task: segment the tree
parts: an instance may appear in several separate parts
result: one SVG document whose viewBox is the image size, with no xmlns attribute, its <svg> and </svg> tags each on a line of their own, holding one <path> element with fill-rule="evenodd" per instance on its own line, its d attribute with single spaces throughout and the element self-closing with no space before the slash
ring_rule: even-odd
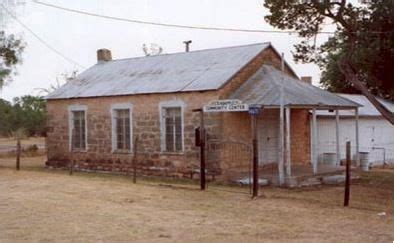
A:
<svg viewBox="0 0 394 243">
<path fill-rule="evenodd" d="M 13 72 L 12 72 L 16 64 L 18 64 L 21 60 L 21 54 L 24 48 L 24 43 L 13 35 L 6 35 L 5 31 L 0 31 L 0 89 L 2 88 L 6 81 L 11 79 Z"/>
<path fill-rule="evenodd" d="M 6 101 L 7 100 L 0 99 L 0 136 L 4 136 L 9 134 L 8 133 L 12 130 L 13 112 L 13 108 L 10 102 Z"/>
<path fill-rule="evenodd" d="M 14 131 L 20 129 L 24 129 L 29 136 L 34 135 L 43 135 L 45 132 L 46 120 L 45 101 L 40 97 L 32 96 L 28 95 L 26 96 L 18 97 L 13 99 L 13 104 L 7 101 L 0 99 L 0 136 L 8 136 Z"/>
<path fill-rule="evenodd" d="M 28 135 L 41 135 L 45 133 L 45 125 L 46 117 L 45 106 L 45 102 L 42 97 L 39 97 L 27 95 L 19 98 L 18 97 L 13 100 L 14 105 L 13 107 L 15 115 L 14 114 L 14 119 L 15 128 L 23 128 L 27 130 Z"/>
<path fill-rule="evenodd" d="M 47 88 L 37 88 L 35 89 L 39 91 L 38 95 L 47 95 L 55 91 L 63 86 L 63 85 L 76 78 L 78 71 L 79 70 L 74 70 L 70 72 L 66 71 L 56 77 L 56 83 L 52 84 Z"/>
<path fill-rule="evenodd" d="M 21 6 L 25 5 L 25 0 L 14 0 L 2 1 L 0 0 L 0 91 L 6 82 L 12 80 L 12 75 L 15 74 L 15 66 L 21 62 L 21 54 L 24 48 L 25 44 L 21 39 L 12 34 L 6 34 L 4 30 L 11 19 L 12 20 L 12 15 L 17 15 L 17 11 Z"/>
<path fill-rule="evenodd" d="M 387 109 L 374 96 L 393 97 L 393 86 L 394 32 L 394 0 L 361 1 L 366 4 L 353 4 L 346 0 L 266 0 L 264 6 L 269 9 L 270 13 L 265 19 L 276 28 L 296 30 L 303 39 L 299 44 L 295 45 L 294 57 L 296 61 L 311 62 L 317 63 L 323 71 L 321 83 L 331 90 L 338 89 L 353 92 L 357 91 L 365 95 L 368 99 L 390 123 L 394 124 L 394 114 Z M 322 26 L 327 20 L 331 20 L 337 27 L 335 35 L 322 45 L 318 47 L 314 41 Z"/>
</svg>

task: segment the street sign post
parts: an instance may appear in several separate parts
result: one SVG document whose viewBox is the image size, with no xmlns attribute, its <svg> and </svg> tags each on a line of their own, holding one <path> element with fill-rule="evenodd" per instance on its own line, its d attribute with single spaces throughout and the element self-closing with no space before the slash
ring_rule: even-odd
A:
<svg viewBox="0 0 394 243">
<path fill-rule="evenodd" d="M 248 112 L 249 114 L 253 116 L 257 116 L 260 112 L 260 108 L 258 107 L 252 106 L 254 107 L 249 107 Z"/>
<path fill-rule="evenodd" d="M 253 137 L 252 141 L 253 161 L 252 160 L 253 164 L 252 166 L 253 170 L 253 183 L 252 188 L 253 194 L 252 192 L 252 197 L 257 197 L 258 195 L 258 183 L 259 179 L 258 170 L 258 149 L 257 128 L 257 123 L 256 119 L 260 112 L 260 107 L 252 106 L 248 108 L 248 112 L 251 117 L 252 121 L 252 131 Z"/>
</svg>

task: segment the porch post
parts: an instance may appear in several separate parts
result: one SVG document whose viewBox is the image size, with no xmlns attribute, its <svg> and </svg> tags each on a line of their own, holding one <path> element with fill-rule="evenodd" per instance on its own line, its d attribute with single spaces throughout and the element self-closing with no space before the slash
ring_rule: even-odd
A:
<svg viewBox="0 0 394 243">
<path fill-rule="evenodd" d="M 284 145 L 284 92 L 283 88 L 284 82 L 283 77 L 282 77 L 279 88 L 280 88 L 280 94 L 279 123 L 279 153 L 278 160 L 279 158 L 278 165 L 278 173 L 279 185 L 283 185 L 285 181 L 284 174 Z M 284 72 L 285 63 L 284 60 L 284 53 L 282 53 L 281 56 L 281 71 Z"/>
<path fill-rule="evenodd" d="M 280 112 L 279 117 L 279 149 L 278 173 L 279 185 L 283 185 L 284 183 L 284 107 L 285 106 L 281 105 L 279 111 Z"/>
<path fill-rule="evenodd" d="M 291 139 L 290 135 L 291 127 L 291 109 L 290 107 L 286 107 L 285 109 L 286 113 L 286 117 L 285 115 L 286 121 L 286 177 L 290 177 L 291 175 Z"/>
<path fill-rule="evenodd" d="M 336 109 L 336 166 L 339 166 L 340 164 L 340 147 L 339 130 L 339 122 L 340 120 L 339 115 L 339 111 L 340 110 Z"/>
<path fill-rule="evenodd" d="M 360 166 L 359 148 L 359 119 L 358 106 L 355 110 L 355 133 L 356 151 L 356 165 L 359 166 Z"/>
<path fill-rule="evenodd" d="M 317 123 L 316 112 L 316 108 L 313 108 L 312 111 L 312 149 L 311 158 L 313 169 L 313 174 L 317 174 Z"/>
</svg>

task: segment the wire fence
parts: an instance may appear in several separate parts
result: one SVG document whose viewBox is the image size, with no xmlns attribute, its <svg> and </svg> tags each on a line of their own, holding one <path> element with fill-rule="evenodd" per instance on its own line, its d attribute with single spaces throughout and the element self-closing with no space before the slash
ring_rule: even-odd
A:
<svg viewBox="0 0 394 243">
<path fill-rule="evenodd" d="M 180 157 L 168 155 L 162 162 L 162 157 L 153 151 L 153 148 L 143 144 L 136 138 L 133 143 L 133 153 L 121 155 L 123 159 L 102 160 L 99 162 L 89 159 L 82 160 L 72 157 L 67 165 L 70 171 L 103 172 L 117 173 L 132 177 L 135 182 L 143 178 L 158 178 L 157 184 L 169 184 L 183 182 L 199 189 L 200 175 L 199 153 L 197 148 L 194 152 L 194 161 L 183 160 L 184 165 L 178 166 L 173 162 Z M 336 143 L 319 143 L 317 147 L 318 160 L 316 171 L 310 159 L 310 148 L 295 146 L 290 149 L 291 160 L 289 165 L 285 155 L 283 167 L 279 166 L 280 152 L 277 147 L 259 148 L 259 185 L 279 184 L 281 173 L 287 180 L 289 176 L 293 178 L 311 178 L 318 174 L 327 175 L 344 172 L 344 165 L 337 164 Z M 233 186 L 230 191 L 242 193 L 250 193 L 252 181 L 252 147 L 250 143 L 227 140 L 209 140 L 206 144 L 206 166 L 205 170 L 208 188 L 212 190 L 230 190 L 220 186 L 224 184 Z M 379 146 L 368 147 L 360 146 L 358 150 L 368 154 L 368 161 L 372 166 L 389 165 L 394 166 L 394 150 L 389 147 Z M 28 156 L 31 151 L 45 155 L 46 149 L 45 138 L 37 139 L 22 140 L 21 151 Z M 5 140 L 0 140 L 0 155 L 14 156 L 17 150 L 16 141 L 11 139 Z M 340 160 L 345 161 L 345 146 L 340 144 Z M 356 159 L 355 152 L 357 146 L 351 145 L 352 160 Z M 313 178 L 308 182 L 313 184 Z"/>
<path fill-rule="evenodd" d="M 287 149 L 284 150 L 283 166 L 279 163 L 280 159 L 280 151 L 276 146 L 263 148 L 259 147 L 258 169 L 259 173 L 259 185 L 266 185 L 272 184 L 277 185 L 282 184 L 281 179 L 286 183 L 297 183 L 303 185 L 308 185 L 319 184 L 323 176 L 342 175 L 345 170 L 346 149 L 344 144 L 340 146 L 340 151 L 339 162 L 336 152 L 337 147 L 336 144 L 318 144 L 316 149 L 317 157 L 317 163 L 313 164 L 311 158 L 311 147 L 291 146 L 289 153 L 291 159 L 287 162 Z M 224 141 L 216 140 L 207 142 L 207 174 L 220 181 L 235 185 L 243 185 L 250 186 L 252 183 L 252 148 L 251 144 L 234 141 Z M 381 147 L 375 147 L 359 146 L 360 159 L 367 161 L 370 166 L 394 165 L 394 149 Z M 351 145 L 351 158 L 354 169 L 357 166 L 356 145 Z M 214 183 L 216 180 L 209 180 L 209 184 Z"/>
<path fill-rule="evenodd" d="M 28 156 L 41 155 L 46 154 L 47 148 L 46 150 L 46 145 L 45 138 L 41 137 L 35 137 L 31 138 L 21 139 L 21 155 L 24 156 Z M 17 144 L 18 140 L 16 138 L 12 138 L 4 137 L 5 138 L 0 138 L 0 157 L 5 157 L 14 156 L 17 152 L 18 147 Z"/>
</svg>

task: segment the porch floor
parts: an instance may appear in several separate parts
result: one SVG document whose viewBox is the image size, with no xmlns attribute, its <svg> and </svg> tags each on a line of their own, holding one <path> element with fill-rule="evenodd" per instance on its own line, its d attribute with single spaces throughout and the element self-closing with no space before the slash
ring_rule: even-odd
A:
<svg viewBox="0 0 394 243">
<path fill-rule="evenodd" d="M 318 164 L 317 174 L 313 174 L 313 169 L 311 164 L 306 165 L 292 165 L 291 173 L 291 177 L 286 179 L 286 185 L 291 187 L 302 186 L 320 185 L 329 177 L 334 176 L 339 183 L 343 182 L 346 168 L 345 166 L 339 166 L 323 164 Z M 278 169 L 277 164 L 268 164 L 270 165 L 259 166 L 259 179 L 268 180 L 268 183 L 272 185 L 279 185 L 278 174 Z M 355 167 L 351 167 L 351 170 L 355 170 Z M 243 180 L 246 181 L 244 175 Z M 248 178 L 248 175 L 245 177 Z"/>
<path fill-rule="evenodd" d="M 318 164 L 317 169 L 317 173 L 313 175 L 313 169 L 311 163 L 306 165 L 291 165 L 291 177 L 285 179 L 288 186 L 309 186 L 318 185 L 322 184 L 323 178 L 329 176 L 334 176 L 344 175 L 346 168 L 345 166 L 339 166 L 323 164 Z M 268 179 L 272 185 L 279 185 L 278 174 L 278 169 L 276 163 L 266 167 L 261 168 L 259 172 L 260 172 L 259 176 L 262 178 Z"/>
</svg>

